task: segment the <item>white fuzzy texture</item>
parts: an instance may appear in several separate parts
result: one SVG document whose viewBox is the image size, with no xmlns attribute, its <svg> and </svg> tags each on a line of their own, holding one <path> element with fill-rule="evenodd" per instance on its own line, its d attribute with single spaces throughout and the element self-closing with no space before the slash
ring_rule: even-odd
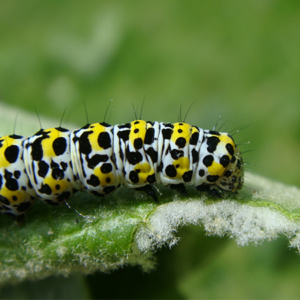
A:
<svg viewBox="0 0 300 300">
<path fill-rule="evenodd" d="M 242 200 L 239 202 L 231 200 L 223 200 L 212 203 L 208 203 L 204 200 L 197 200 L 191 199 L 187 201 L 176 201 L 159 206 L 155 212 L 149 218 L 149 223 L 144 226 L 137 232 L 136 241 L 140 250 L 146 252 L 166 244 L 170 247 L 177 243 L 178 239 L 175 235 L 176 231 L 180 226 L 188 224 L 201 224 L 209 235 L 228 236 L 235 239 L 238 245 L 244 246 L 250 243 L 258 244 L 265 240 L 275 239 L 280 235 L 285 235 L 292 240 L 290 244 L 293 247 L 300 247 L 300 221 L 293 217 L 295 213 L 300 211 L 300 190 L 294 187 L 289 187 L 263 179 L 255 175 L 247 174 L 247 186 L 253 187 L 255 191 L 249 190 L 248 194 L 244 193 L 249 200 Z"/>
</svg>

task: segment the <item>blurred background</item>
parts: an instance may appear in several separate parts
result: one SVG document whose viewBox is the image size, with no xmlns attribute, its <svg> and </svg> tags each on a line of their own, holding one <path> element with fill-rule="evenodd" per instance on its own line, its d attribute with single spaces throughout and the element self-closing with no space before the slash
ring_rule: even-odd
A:
<svg viewBox="0 0 300 300">
<path fill-rule="evenodd" d="M 287 184 L 299 186 L 300 110 L 300 1 L 259 0 L 197 1 L 184 0 L 104 1 L 87 1 L 65 0 L 43 1 L 33 0 L 19 1 L 1 0 L 0 5 L 0 134 L 12 133 L 16 121 L 15 133 L 27 135 L 37 131 L 40 125 L 35 113 L 35 106 L 44 128 L 59 125 L 64 111 L 63 125 L 80 127 L 87 122 L 84 105 L 87 110 L 89 122 L 101 122 L 109 105 L 106 121 L 112 124 L 128 122 L 134 119 L 133 104 L 139 116 L 144 98 L 143 119 L 154 121 L 177 122 L 182 106 L 182 116 L 192 105 L 185 122 L 205 128 L 213 128 L 221 114 L 222 130 L 230 131 L 249 126 L 233 136 L 237 143 L 244 143 L 250 140 L 250 144 L 242 146 L 248 166 L 247 170 Z M 95 274 L 81 279 L 86 295 L 94 298 L 291 298 L 299 296 L 298 274 L 300 259 L 294 250 L 289 250 L 285 238 L 255 247 L 238 248 L 229 238 L 219 239 L 205 236 L 201 229 L 190 227 L 178 232 L 184 240 L 171 250 L 163 249 L 157 254 L 158 264 L 156 270 L 149 274 L 144 274 L 137 268 L 126 268 L 109 275 Z M 15 289 L 5 286 L 2 295 L 13 298 L 19 289 L 23 299 L 26 295 L 22 288 L 31 284 L 27 283 Z M 45 280 L 32 284 L 32 290 L 40 288 L 45 294 Z M 78 281 L 78 277 L 58 281 L 63 285 Z M 57 282 L 56 278 L 49 278 L 46 282 Z"/>
</svg>

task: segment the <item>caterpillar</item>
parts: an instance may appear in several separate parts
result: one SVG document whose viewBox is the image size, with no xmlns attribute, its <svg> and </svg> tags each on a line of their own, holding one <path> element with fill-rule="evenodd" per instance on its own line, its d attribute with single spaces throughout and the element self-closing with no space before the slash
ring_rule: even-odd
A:
<svg viewBox="0 0 300 300">
<path fill-rule="evenodd" d="M 157 201 L 157 197 L 151 185 L 156 183 L 176 189 L 182 194 L 186 194 L 185 185 L 191 185 L 200 191 L 206 191 L 218 195 L 217 189 L 235 193 L 242 188 L 244 180 L 244 171 L 241 153 L 230 134 L 213 130 L 206 130 L 183 122 L 173 123 L 152 122 L 140 120 L 135 120 L 130 123 L 112 126 L 104 122 L 92 124 L 72 131 L 61 127 L 40 130 L 32 136 L 26 138 L 15 134 L 0 137 L 0 211 L 5 214 L 11 215 L 17 220 L 22 217 L 33 205 L 36 199 L 40 199 L 51 205 L 58 205 L 67 201 L 77 191 L 85 191 L 102 198 L 112 193 L 121 185 L 131 189 L 142 190 L 146 192 Z"/>
</svg>

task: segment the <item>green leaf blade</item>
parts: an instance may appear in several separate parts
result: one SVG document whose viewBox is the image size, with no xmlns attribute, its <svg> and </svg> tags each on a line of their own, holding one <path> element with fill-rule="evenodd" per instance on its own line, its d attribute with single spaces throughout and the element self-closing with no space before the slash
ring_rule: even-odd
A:
<svg viewBox="0 0 300 300">
<path fill-rule="evenodd" d="M 205 193 L 198 193 L 192 187 L 188 189 L 189 197 L 182 197 L 174 191 L 160 186 L 161 195 L 158 204 L 146 195 L 129 189 L 121 188 L 112 196 L 100 199 L 86 193 L 78 193 L 70 199 L 70 206 L 86 217 L 79 216 L 75 211 L 64 206 L 52 207 L 37 200 L 32 211 L 28 212 L 25 224 L 18 226 L 14 225 L 11 219 L 4 216 L 1 219 L 0 278 L 1 282 L 22 280 L 26 278 L 43 278 L 50 275 L 67 275 L 77 272 L 85 274 L 99 270 L 107 272 L 126 265 L 139 265 L 146 270 L 152 269 L 155 263 L 153 254 L 157 248 L 164 246 L 173 247 L 179 240 L 175 232 L 182 226 L 191 224 L 203 226 L 208 235 L 227 236 L 236 240 L 237 244 L 242 246 L 252 243 L 256 244 L 284 235 L 288 237 L 293 247 L 299 247 L 300 235 L 300 226 L 298 215 L 300 208 L 300 190 L 294 187 L 290 187 L 247 173 L 246 187 L 237 195 L 223 193 L 223 199 L 216 199 Z"/>
</svg>

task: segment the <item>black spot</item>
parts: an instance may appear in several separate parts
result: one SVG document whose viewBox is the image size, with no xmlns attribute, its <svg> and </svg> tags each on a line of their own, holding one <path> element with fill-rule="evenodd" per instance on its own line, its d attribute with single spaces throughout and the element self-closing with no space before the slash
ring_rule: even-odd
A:
<svg viewBox="0 0 300 300">
<path fill-rule="evenodd" d="M 57 200 L 60 202 L 67 200 L 71 195 L 72 194 L 68 191 L 66 191 L 62 193 L 57 197 Z"/>
<path fill-rule="evenodd" d="M 140 122 L 139 121 L 135 121 L 134 124 L 139 124 Z"/>
<path fill-rule="evenodd" d="M 182 150 L 172 149 L 170 153 L 172 158 L 175 160 L 179 159 L 179 158 L 184 156 L 184 152 Z"/>
<path fill-rule="evenodd" d="M 225 177 L 230 177 L 232 173 L 232 171 L 231 170 L 227 170 L 224 174 Z"/>
<path fill-rule="evenodd" d="M 39 134 L 43 135 L 37 138 L 36 138 L 32 144 L 27 144 L 26 147 L 29 148 L 31 147 L 31 155 L 33 160 L 36 161 L 42 160 L 43 156 L 43 149 L 42 144 L 41 144 L 44 139 L 49 138 L 48 133 L 41 130 L 40 133 L 35 134 L 37 135 L 41 135 Z"/>
<path fill-rule="evenodd" d="M 104 163 L 101 167 L 100 169 L 102 173 L 106 174 L 111 172 L 112 170 L 112 165 L 109 163 Z"/>
<path fill-rule="evenodd" d="M 34 136 L 43 135 L 45 134 L 44 128 L 43 130 L 42 128 L 34 134 Z M 47 136 L 47 133 L 46 134 Z"/>
<path fill-rule="evenodd" d="M 203 160 L 203 164 L 207 167 L 211 166 L 214 160 L 214 159 L 213 155 L 208 155 L 204 157 Z"/>
<path fill-rule="evenodd" d="M 110 183 L 111 182 L 111 178 L 109 177 L 107 177 L 105 181 L 107 182 L 105 183 Z"/>
<path fill-rule="evenodd" d="M 238 159 L 237 164 L 237 168 L 240 169 L 241 169 L 242 164 L 240 159 Z"/>
<path fill-rule="evenodd" d="M 214 135 L 220 136 L 220 133 L 217 131 L 209 130 L 209 134 Z"/>
<path fill-rule="evenodd" d="M 173 130 L 171 129 L 162 129 L 162 132 L 161 130 L 163 137 L 163 139 L 170 139 L 173 132 Z"/>
<path fill-rule="evenodd" d="M 229 143 L 227 143 L 226 146 L 226 148 L 229 153 L 229 154 L 233 156 L 234 152 L 233 146 Z"/>
<path fill-rule="evenodd" d="M 143 142 L 142 138 L 136 138 L 134 141 L 134 148 L 137 150 L 141 149 L 143 146 Z"/>
<path fill-rule="evenodd" d="M 3 182 L 3 178 L 1 174 L 0 175 L 0 191 L 2 188 Z"/>
<path fill-rule="evenodd" d="M 236 159 L 236 157 L 234 156 L 232 156 L 231 161 L 231 163 L 235 163 Z"/>
<path fill-rule="evenodd" d="M 58 131 L 63 132 L 67 132 L 70 130 L 60 127 L 59 127 L 54 128 Z"/>
<path fill-rule="evenodd" d="M 87 183 L 92 186 L 96 187 L 100 185 L 100 181 L 98 177 L 92 174 L 90 177 L 91 178 L 87 180 Z"/>
<path fill-rule="evenodd" d="M 14 172 L 14 177 L 17 179 L 19 179 L 21 175 L 21 172 L 17 170 L 15 171 Z"/>
<path fill-rule="evenodd" d="M 165 171 L 167 176 L 170 177 L 176 177 L 177 173 L 176 169 L 175 169 L 174 165 L 169 165 L 167 166 Z"/>
<path fill-rule="evenodd" d="M 225 168 L 227 167 L 230 161 L 229 156 L 227 155 L 223 155 L 220 160 L 220 164 Z"/>
<path fill-rule="evenodd" d="M 236 176 L 232 176 L 232 180 L 231 181 L 232 183 L 236 183 L 237 181 L 237 177 Z"/>
<path fill-rule="evenodd" d="M 12 146 L 9 146 L 5 149 L 4 154 L 5 158 L 9 163 L 13 163 L 17 160 L 19 152 L 19 147 L 15 145 L 10 145 Z"/>
<path fill-rule="evenodd" d="M 157 181 L 156 180 L 155 174 L 153 174 L 148 176 L 147 175 L 147 180 L 146 180 L 149 184 L 153 184 Z"/>
<path fill-rule="evenodd" d="M 180 148 L 184 148 L 186 144 L 186 139 L 182 137 L 180 137 L 176 140 L 175 144 Z"/>
<path fill-rule="evenodd" d="M 49 169 L 49 165 L 44 161 L 42 160 L 38 162 L 38 175 L 43 178 L 45 178 L 48 172 Z"/>
<path fill-rule="evenodd" d="M 37 178 L 36 174 L 35 165 L 33 161 L 31 163 L 31 169 L 32 167 L 31 173 L 32 173 L 34 177 L 34 181 L 37 185 L 38 183 L 37 179 L 36 176 Z"/>
<path fill-rule="evenodd" d="M 123 131 L 119 131 L 117 134 L 119 138 L 120 140 L 121 138 L 124 142 L 128 141 L 130 132 L 130 130 L 121 130 Z"/>
<path fill-rule="evenodd" d="M 184 131 L 182 129 L 178 129 L 178 133 L 182 133 Z"/>
<path fill-rule="evenodd" d="M 82 127 L 81 128 L 81 129 L 85 129 L 89 128 L 90 124 L 87 124 Z M 75 130 L 75 134 L 76 133 L 81 130 Z"/>
<path fill-rule="evenodd" d="M 73 140 L 73 141 L 75 144 L 78 139 L 79 145 L 79 153 L 85 154 L 87 155 L 92 151 L 91 146 L 89 141 L 88 136 L 94 132 L 92 131 L 84 131 L 79 138 L 74 137 Z"/>
<path fill-rule="evenodd" d="M 60 180 L 64 178 L 65 176 L 63 170 L 60 169 L 58 164 L 57 164 L 52 161 L 50 166 L 52 170 L 52 173 L 51 174 L 53 179 L 58 180 Z"/>
<path fill-rule="evenodd" d="M 61 155 L 65 153 L 67 147 L 67 143 L 65 138 L 61 137 L 57 137 L 59 138 L 56 138 L 53 142 L 52 146 L 56 156 L 57 156 Z"/>
<path fill-rule="evenodd" d="M 26 187 L 24 186 L 23 186 L 20 188 L 24 191 L 26 191 Z"/>
<path fill-rule="evenodd" d="M 21 203 L 19 206 L 18 204 L 17 211 L 20 212 L 24 212 L 28 210 L 32 205 L 32 203 L 30 202 L 25 202 Z"/>
<path fill-rule="evenodd" d="M 99 124 L 105 127 L 111 127 L 111 125 L 105 122 L 102 122 Z"/>
<path fill-rule="evenodd" d="M 114 190 L 115 192 L 116 187 L 114 186 L 106 186 L 105 188 L 104 186 L 103 192 L 107 195 L 113 192 Z"/>
<path fill-rule="evenodd" d="M 122 161 L 124 160 L 124 155 L 122 147 L 119 148 L 120 153 L 119 151 L 119 156 Z"/>
<path fill-rule="evenodd" d="M 1 194 L 0 197 L 0 202 L 5 205 L 10 205 L 10 204 L 9 200 L 5 197 L 4 198 Z"/>
<path fill-rule="evenodd" d="M 158 155 L 157 151 L 155 151 L 153 147 L 148 148 L 146 151 L 145 151 L 148 156 L 150 156 L 151 159 L 153 163 L 156 163 L 157 161 Z"/>
<path fill-rule="evenodd" d="M 219 175 L 208 175 L 207 177 L 207 181 L 212 182 L 214 182 L 218 180 L 219 179 Z"/>
<path fill-rule="evenodd" d="M 126 152 L 126 157 L 129 163 L 133 165 L 135 165 L 141 162 L 142 161 L 142 157 L 141 153 L 137 152 L 130 152 L 127 147 Z"/>
<path fill-rule="evenodd" d="M 130 129 L 131 128 L 131 124 L 129 123 L 125 123 L 127 124 L 118 125 L 118 128 L 121 129 L 127 128 Z"/>
<path fill-rule="evenodd" d="M 42 185 L 41 189 L 37 190 L 42 194 L 51 195 L 52 191 L 49 185 L 47 184 L 42 184 Z"/>
<path fill-rule="evenodd" d="M 111 146 L 111 140 L 110 136 L 108 132 L 101 132 L 98 136 L 98 144 L 101 148 L 106 149 L 110 148 Z"/>
<path fill-rule="evenodd" d="M 199 137 L 199 132 L 194 132 L 191 137 L 189 143 L 192 145 L 196 145 L 198 141 Z"/>
<path fill-rule="evenodd" d="M 12 177 L 13 174 L 10 172 L 6 170 L 5 171 L 4 177 L 5 179 L 5 185 L 7 189 L 11 191 L 15 191 L 19 189 L 19 185 L 17 180 L 13 178 Z"/>
<path fill-rule="evenodd" d="M 63 171 L 66 171 L 68 166 L 68 164 L 64 162 L 60 162 L 60 166 L 62 167 Z M 72 164 L 71 167 L 72 169 Z"/>
<path fill-rule="evenodd" d="M 59 190 L 60 189 L 60 185 L 58 184 L 56 185 L 55 186 L 56 190 Z"/>
<path fill-rule="evenodd" d="M 88 168 L 93 169 L 101 162 L 105 162 L 110 158 L 106 155 L 94 154 L 96 155 L 94 155 L 89 159 L 87 159 L 88 167 Z"/>
<path fill-rule="evenodd" d="M 21 139 L 24 137 L 19 135 L 13 134 L 8 136 L 13 139 Z"/>
<path fill-rule="evenodd" d="M 208 138 L 207 139 L 207 146 L 208 144 L 207 151 L 211 153 L 212 153 L 216 150 L 217 146 L 220 141 L 218 137 L 213 136 Z"/>
<path fill-rule="evenodd" d="M 137 172 L 132 170 L 131 172 L 130 170 L 129 177 L 130 181 L 133 183 L 138 183 L 139 181 L 138 173 Z"/>
<path fill-rule="evenodd" d="M 185 183 L 186 182 L 190 182 L 192 178 L 193 173 L 194 172 L 190 170 L 190 171 L 185 172 L 182 177 Z"/>
<path fill-rule="evenodd" d="M 192 163 L 194 163 L 198 162 L 199 158 L 199 154 L 194 148 L 192 151 Z"/>
<path fill-rule="evenodd" d="M 147 129 L 145 137 L 144 144 L 150 145 L 151 144 L 154 142 L 154 128 L 151 128 Z"/>
<path fill-rule="evenodd" d="M 199 176 L 202 177 L 205 175 L 205 171 L 202 169 L 200 169 L 199 172 Z"/>
<path fill-rule="evenodd" d="M 137 128 L 133 130 L 135 131 L 134 132 L 135 134 L 139 132 L 139 129 Z"/>
</svg>

